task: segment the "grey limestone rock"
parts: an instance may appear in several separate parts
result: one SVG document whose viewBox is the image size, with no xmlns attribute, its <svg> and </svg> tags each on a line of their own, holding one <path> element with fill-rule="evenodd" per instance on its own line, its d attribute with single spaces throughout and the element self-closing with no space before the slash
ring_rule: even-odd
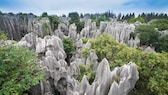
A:
<svg viewBox="0 0 168 95">
<path fill-rule="evenodd" d="M 0 27 L 0 31 L 4 31 L 5 34 L 7 34 L 9 39 L 14 40 L 20 40 L 24 35 L 28 33 L 27 31 L 29 18 L 32 18 L 33 16 L 32 14 L 32 17 L 28 15 L 27 15 L 24 17 L 22 17 L 22 16 L 18 14 L 19 15 L 16 15 L 12 14 L 14 15 L 6 14 L 4 15 L 0 15 L 0 24 L 1 22 Z"/>
<path fill-rule="evenodd" d="M 86 65 L 89 66 L 91 65 L 89 64 L 94 64 L 94 65 L 93 69 L 96 70 L 98 65 L 98 60 L 97 62 L 98 58 L 94 50 L 91 50 L 87 59 L 86 60 Z"/>
<path fill-rule="evenodd" d="M 77 37 L 77 28 L 75 24 L 76 23 L 72 24 L 71 24 L 69 28 L 68 38 L 69 37 L 71 38 L 75 41 Z"/>
<path fill-rule="evenodd" d="M 48 18 L 43 18 L 39 20 L 37 19 L 30 19 L 28 23 L 28 30 L 29 32 L 33 32 L 40 37 L 43 37 L 47 35 L 51 35 L 52 33 L 52 32 L 49 20 Z"/>
</svg>

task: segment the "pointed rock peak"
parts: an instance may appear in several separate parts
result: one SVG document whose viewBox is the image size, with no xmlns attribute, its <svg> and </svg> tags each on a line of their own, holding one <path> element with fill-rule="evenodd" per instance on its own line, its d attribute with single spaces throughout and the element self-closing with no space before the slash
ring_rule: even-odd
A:
<svg viewBox="0 0 168 95">
<path fill-rule="evenodd" d="M 108 60 L 105 58 L 101 61 L 100 66 L 102 64 L 109 65 Z"/>
<path fill-rule="evenodd" d="M 82 79 L 81 83 L 88 84 L 89 84 L 88 80 L 86 75 L 84 75 Z"/>
<path fill-rule="evenodd" d="M 110 67 L 108 62 L 106 58 L 104 58 L 98 66 L 97 72 L 104 72 L 104 70 L 106 70 L 110 72 Z"/>
<path fill-rule="evenodd" d="M 118 94 L 119 88 L 119 87 L 116 81 L 114 81 L 111 86 L 110 89 L 110 90 L 108 94 L 109 95 L 120 95 Z"/>
<path fill-rule="evenodd" d="M 104 81 L 102 80 L 107 78 L 108 80 L 110 73 L 110 69 L 109 64 L 106 58 L 104 58 L 100 64 L 98 66 L 96 73 L 95 81 L 99 80 L 97 81 Z"/>
</svg>

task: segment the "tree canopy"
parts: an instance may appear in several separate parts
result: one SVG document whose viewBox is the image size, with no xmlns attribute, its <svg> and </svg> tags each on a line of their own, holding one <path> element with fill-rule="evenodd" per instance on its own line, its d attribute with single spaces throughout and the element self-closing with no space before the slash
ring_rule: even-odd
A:
<svg viewBox="0 0 168 95">
<path fill-rule="evenodd" d="M 155 45 L 155 44 L 158 40 L 159 34 L 158 30 L 157 32 L 154 27 L 149 25 L 140 25 L 136 27 L 135 31 L 138 35 L 140 39 L 140 45 L 151 45 L 149 44 Z"/>
<path fill-rule="evenodd" d="M 84 26 L 84 22 L 80 22 L 80 18 L 78 13 L 76 12 L 71 12 L 73 13 L 69 13 L 68 17 L 70 17 L 71 18 L 69 22 L 71 24 L 75 23 L 75 24 L 77 27 L 77 32 L 79 33 L 82 29 Z"/>
<path fill-rule="evenodd" d="M 168 30 L 168 20 L 164 19 L 158 19 L 151 22 L 151 24 L 152 26 L 158 28 L 159 31 Z"/>
<path fill-rule="evenodd" d="M 7 46 L 9 47 L 4 47 L 0 48 L 0 71 L 1 69 L 0 76 L 0 95 L 22 95 L 33 86 L 39 83 L 44 77 L 43 78 L 43 74 L 41 71 L 37 71 L 41 69 L 40 68 L 37 64 L 36 54 L 28 49 L 29 48 L 21 47 Z"/>
</svg>

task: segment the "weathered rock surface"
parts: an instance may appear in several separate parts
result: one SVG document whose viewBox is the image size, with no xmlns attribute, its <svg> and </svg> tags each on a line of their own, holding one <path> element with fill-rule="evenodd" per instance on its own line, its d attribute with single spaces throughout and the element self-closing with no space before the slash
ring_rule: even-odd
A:
<svg viewBox="0 0 168 95">
<path fill-rule="evenodd" d="M 33 15 L 26 15 L 26 17 L 22 17 L 24 16 L 17 14 L 19 15 L 16 15 L 12 14 L 14 15 L 6 14 L 4 15 L 0 15 L 0 31 L 4 31 L 4 33 L 8 35 L 8 37 L 12 40 L 20 40 L 24 35 L 28 33 L 27 31 L 28 25 L 28 19 L 34 17 Z"/>
<path fill-rule="evenodd" d="M 29 32 L 33 32 L 40 37 L 43 37 L 47 35 L 51 35 L 52 33 L 52 32 L 49 20 L 48 18 L 41 18 L 40 21 L 37 17 L 37 19 L 30 19 L 28 23 L 28 30 Z"/>
</svg>

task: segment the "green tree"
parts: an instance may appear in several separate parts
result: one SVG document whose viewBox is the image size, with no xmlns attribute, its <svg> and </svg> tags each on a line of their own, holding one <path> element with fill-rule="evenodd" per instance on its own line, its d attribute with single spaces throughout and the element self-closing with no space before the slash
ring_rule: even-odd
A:
<svg viewBox="0 0 168 95">
<path fill-rule="evenodd" d="M 72 39 L 70 38 L 64 38 L 63 41 L 64 50 L 67 56 L 66 59 L 67 62 L 70 66 L 70 58 L 72 57 L 73 53 L 76 49 L 76 48 L 75 44 L 74 44 Z"/>
<path fill-rule="evenodd" d="M 41 16 L 42 17 L 48 17 L 48 13 L 47 12 L 43 12 Z"/>
<path fill-rule="evenodd" d="M 140 45 L 149 45 L 150 44 L 155 45 L 155 44 L 158 40 L 159 34 L 158 30 L 157 32 L 154 27 L 149 25 L 140 25 L 136 27 L 135 32 L 139 34 L 138 35 L 140 39 Z"/>
<path fill-rule="evenodd" d="M 80 18 L 78 13 L 76 12 L 71 12 L 73 13 L 69 13 L 68 17 L 72 18 L 69 20 L 70 25 L 71 24 L 75 23 L 75 24 L 77 27 L 77 32 L 79 33 L 82 29 L 84 26 L 84 22 L 80 22 Z"/>
<path fill-rule="evenodd" d="M 52 30 L 53 31 L 58 28 L 58 25 L 60 22 L 59 18 L 57 16 L 53 17 L 55 16 L 48 16 Z"/>
<path fill-rule="evenodd" d="M 164 19 L 160 19 L 153 21 L 151 24 L 152 26 L 158 28 L 159 31 L 168 30 L 168 20 Z"/>
<path fill-rule="evenodd" d="M 136 17 L 138 18 L 131 18 L 129 22 L 130 23 L 135 23 L 136 21 L 140 21 L 141 23 L 145 23 L 145 19 L 141 17 Z"/>
<path fill-rule="evenodd" d="M 39 71 L 40 69 L 40 68 L 37 64 L 36 54 L 28 49 L 24 47 L 19 47 L 7 46 L 9 47 L 4 47 L 0 48 L 0 71 L 1 69 L 0 76 L 0 95 L 22 95 L 33 86 L 39 83 L 39 81 L 43 80 L 44 76 L 43 77 L 43 72 Z"/>
<path fill-rule="evenodd" d="M 165 35 L 159 38 L 158 43 L 157 45 L 156 43 L 156 51 L 158 52 L 162 52 L 163 51 L 168 52 L 168 34 L 166 35 Z"/>
</svg>

